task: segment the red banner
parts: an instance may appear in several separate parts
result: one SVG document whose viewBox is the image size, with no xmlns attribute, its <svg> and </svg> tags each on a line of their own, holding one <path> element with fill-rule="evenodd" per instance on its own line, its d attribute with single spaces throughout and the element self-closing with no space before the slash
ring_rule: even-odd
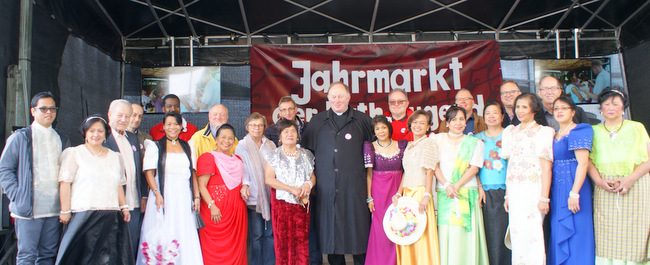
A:
<svg viewBox="0 0 650 265">
<path fill-rule="evenodd" d="M 423 108 L 432 112 L 434 117 L 433 130 L 438 129 L 438 119 L 442 119 L 449 104 L 453 103 L 456 92 L 462 88 L 469 89 L 474 97 L 476 109 L 481 116 L 484 103 L 498 98 L 501 81 L 500 57 L 496 41 L 433 44 L 424 43 L 408 44 L 354 45 L 267 45 L 253 46 L 250 51 L 251 71 L 251 111 L 265 115 L 270 122 L 278 119 L 277 104 L 281 97 L 291 95 L 298 105 L 300 118 L 309 121 L 313 115 L 329 107 L 326 96 L 329 85 L 334 82 L 341 81 L 349 86 L 352 94 L 349 105 L 373 117 L 388 111 L 387 95 L 391 89 L 401 88 L 407 91 L 410 107 L 415 110 Z"/>
</svg>

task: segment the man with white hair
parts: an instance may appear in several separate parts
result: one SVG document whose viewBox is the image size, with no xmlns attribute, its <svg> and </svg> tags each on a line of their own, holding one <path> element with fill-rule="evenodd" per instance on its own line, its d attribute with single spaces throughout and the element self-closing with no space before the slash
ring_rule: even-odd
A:
<svg viewBox="0 0 650 265">
<path fill-rule="evenodd" d="M 138 251 L 141 224 L 144 208 L 140 207 L 146 205 L 147 184 L 142 173 L 141 149 L 137 136 L 133 133 L 126 130 L 129 124 L 133 110 L 130 103 L 123 99 L 116 99 L 111 102 L 108 112 L 108 119 L 111 129 L 111 133 L 103 145 L 111 150 L 121 154 L 124 166 L 126 178 L 125 195 L 132 220 L 128 223 L 134 254 Z"/>
<path fill-rule="evenodd" d="M 195 147 L 195 152 L 197 159 L 202 154 L 208 152 L 216 150 L 216 132 L 218 128 L 222 125 L 227 123 L 229 118 L 228 113 L 228 109 L 224 105 L 220 104 L 216 104 L 209 109 L 208 117 L 209 119 L 208 123 L 204 129 L 198 131 L 192 135 L 191 139 L 194 143 Z M 235 149 L 238 143 L 238 139 L 235 137 L 235 142 L 229 151 L 231 154 L 235 152 Z"/>
</svg>

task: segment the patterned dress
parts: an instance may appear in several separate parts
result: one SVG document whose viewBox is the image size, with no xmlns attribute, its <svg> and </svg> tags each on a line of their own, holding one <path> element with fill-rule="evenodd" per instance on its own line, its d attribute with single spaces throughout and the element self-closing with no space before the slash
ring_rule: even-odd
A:
<svg viewBox="0 0 650 265">
<path fill-rule="evenodd" d="M 480 179 L 486 194 L 486 202 L 482 207 L 488 253 L 490 264 L 509 265 L 512 259 L 511 254 L 511 250 L 506 247 L 504 243 L 504 239 L 508 225 L 508 214 L 503 207 L 506 184 L 505 185 L 506 177 L 507 161 L 499 156 L 502 148 L 502 133 L 494 137 L 486 135 L 487 130 L 475 135 L 484 142 L 484 159 L 483 166 L 479 172 Z"/>
<path fill-rule="evenodd" d="M 595 240 L 596 264 L 647 264 L 650 259 L 649 245 L 650 229 L 650 179 L 647 173 L 635 182 L 626 194 L 620 195 L 604 190 L 597 185 L 594 190 L 593 203 Z M 613 139 L 602 124 L 593 126 L 594 136 L 591 156 L 590 157 L 603 179 L 615 181 L 619 179 L 630 175 L 636 167 L 648 160 L 647 144 L 650 139 L 643 124 L 626 120 Z"/>
<path fill-rule="evenodd" d="M 580 211 L 574 215 L 568 207 L 568 198 L 575 181 L 576 170 L 578 163 L 575 156 L 574 150 L 584 149 L 591 150 L 593 135 L 593 130 L 589 124 L 580 123 L 567 134 L 558 140 L 554 140 L 553 148 L 554 158 L 550 208 L 550 224 L 551 232 L 548 247 L 548 264 L 594 264 L 594 239 L 592 209 L 592 190 L 590 180 L 586 178 L 579 192 L 579 203 Z"/>
<path fill-rule="evenodd" d="M 386 155 L 376 152 L 372 142 L 364 141 L 364 161 L 366 168 L 373 168 L 372 175 L 371 194 L 374 201 L 375 211 L 372 215 L 372 220 L 368 248 L 366 256 L 365 264 L 386 264 L 384 265 L 396 264 L 396 248 L 394 243 L 388 239 L 383 228 L 383 219 L 386 211 L 392 202 L 392 196 L 398 191 L 402 176 L 402 158 L 407 144 L 407 140 L 396 142 L 398 149 L 392 154 Z"/>
<path fill-rule="evenodd" d="M 544 234 L 542 226 L 544 217 L 538 210 L 538 204 L 541 193 L 541 177 L 542 171 L 539 159 L 553 160 L 552 145 L 554 132 L 552 128 L 540 125 L 529 129 L 523 128 L 521 124 L 516 126 L 510 125 L 503 132 L 502 157 L 509 159 L 508 163 L 506 183 L 509 205 L 509 221 L 512 249 L 512 264 L 546 264 Z"/>
</svg>

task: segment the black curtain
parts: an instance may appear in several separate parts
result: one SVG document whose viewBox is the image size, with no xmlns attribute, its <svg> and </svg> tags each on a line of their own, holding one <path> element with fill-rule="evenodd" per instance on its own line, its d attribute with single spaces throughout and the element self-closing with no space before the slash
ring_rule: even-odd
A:
<svg viewBox="0 0 650 265">
<path fill-rule="evenodd" d="M 650 128 L 650 106 L 647 102 L 647 99 L 650 98 L 650 89 L 647 88 L 650 84 L 650 76 L 648 73 L 648 69 L 650 69 L 650 53 L 647 52 L 650 50 L 650 42 L 646 42 L 623 51 L 623 55 L 627 82 L 629 94 L 634 96 L 630 98 L 630 109 L 632 116 L 631 118 L 644 124 L 646 128 Z"/>
</svg>

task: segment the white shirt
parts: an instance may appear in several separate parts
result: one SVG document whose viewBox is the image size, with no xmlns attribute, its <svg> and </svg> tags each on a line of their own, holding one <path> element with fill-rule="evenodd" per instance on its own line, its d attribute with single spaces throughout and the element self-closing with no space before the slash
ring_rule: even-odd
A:
<svg viewBox="0 0 650 265">
<path fill-rule="evenodd" d="M 46 128 L 36 122 L 32 122 L 32 129 L 33 171 L 34 194 L 33 218 L 40 218 L 58 216 L 60 211 L 59 187 L 58 176 L 60 166 L 59 162 L 62 146 L 61 140 L 58 134 L 51 126 Z"/>
<path fill-rule="evenodd" d="M 135 208 L 140 208 L 140 200 L 137 195 L 138 189 L 136 179 L 136 170 L 134 156 L 135 147 L 131 145 L 127 138 L 127 134 L 120 134 L 115 130 L 111 128 L 113 137 L 114 137 L 120 151 L 120 153 L 123 159 L 123 163 L 126 175 L 126 189 L 125 193 L 126 201 L 129 207 L 130 212 Z"/>
</svg>

